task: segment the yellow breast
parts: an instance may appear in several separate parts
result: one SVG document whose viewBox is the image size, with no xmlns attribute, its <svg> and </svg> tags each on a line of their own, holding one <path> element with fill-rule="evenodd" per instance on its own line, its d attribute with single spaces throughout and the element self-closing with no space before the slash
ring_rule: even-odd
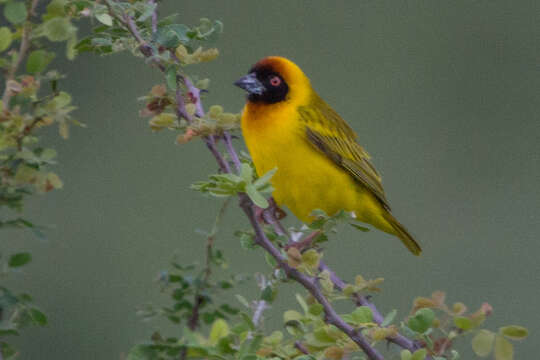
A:
<svg viewBox="0 0 540 360">
<path fill-rule="evenodd" d="M 242 125 L 243 135 L 259 176 L 277 167 L 277 171 L 272 180 L 272 184 L 275 190 L 273 195 L 279 205 L 286 205 L 301 221 L 310 222 L 309 214 L 315 209 L 321 209 L 330 215 L 342 209 L 353 210 L 357 204 L 359 192 L 352 178 L 330 160 L 314 148 L 308 141 L 305 134 L 305 126 L 300 121 L 296 106 L 285 103 L 272 106 L 272 111 L 267 111 L 267 107 L 247 103 L 242 118 Z"/>
</svg>

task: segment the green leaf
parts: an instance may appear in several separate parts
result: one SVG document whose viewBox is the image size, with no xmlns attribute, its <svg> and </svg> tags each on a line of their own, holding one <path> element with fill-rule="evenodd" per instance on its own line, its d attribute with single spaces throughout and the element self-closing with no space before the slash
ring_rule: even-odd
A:
<svg viewBox="0 0 540 360">
<path fill-rule="evenodd" d="M 101 13 L 95 15 L 96 19 L 103 24 L 108 26 L 112 26 L 113 24 L 113 18 L 107 13 Z"/>
<path fill-rule="evenodd" d="M 309 250 L 301 254 L 302 263 L 312 269 L 316 269 L 318 266 L 320 261 L 321 255 L 314 249 L 309 249 Z"/>
<path fill-rule="evenodd" d="M 264 209 L 268 208 L 269 204 L 266 198 L 259 193 L 256 189 L 253 184 L 246 184 L 245 189 L 246 194 L 247 194 L 254 203 L 259 207 Z"/>
<path fill-rule="evenodd" d="M 5 5 L 3 14 L 6 19 L 10 22 L 14 24 L 18 24 L 24 22 L 27 17 L 27 8 L 23 2 L 15 1 L 10 1 Z"/>
<path fill-rule="evenodd" d="M 27 60 L 26 67 L 27 72 L 33 74 L 40 73 L 44 71 L 48 64 L 52 61 L 54 57 L 54 53 L 50 52 L 41 49 L 37 50 L 31 52 Z"/>
<path fill-rule="evenodd" d="M 78 40 L 77 39 L 76 33 L 75 33 L 67 40 L 66 45 L 66 56 L 68 60 L 73 60 L 76 56 L 78 54 L 77 45 Z"/>
<path fill-rule="evenodd" d="M 370 308 L 366 306 L 360 306 L 355 309 L 352 313 L 344 315 L 343 319 L 351 324 L 359 326 L 363 324 L 372 322 L 373 320 L 373 316 L 372 312 Z"/>
<path fill-rule="evenodd" d="M 144 345 L 140 344 L 135 346 L 131 349 L 127 355 L 126 360 L 153 360 L 159 358 L 159 355 L 158 350 L 154 349 L 149 345 Z"/>
<path fill-rule="evenodd" d="M 520 340 L 526 338 L 528 335 L 528 330 L 524 327 L 515 325 L 511 325 L 509 326 L 501 327 L 499 330 L 501 334 L 511 339 L 516 340 Z"/>
<path fill-rule="evenodd" d="M 191 29 L 185 25 L 181 24 L 169 24 L 171 25 L 159 26 L 156 36 L 155 41 L 161 45 L 167 48 L 176 48 L 180 43 L 187 44 L 190 40 L 187 34 Z"/>
<path fill-rule="evenodd" d="M 295 296 L 297 301 L 300 305 L 305 314 L 306 313 L 308 312 L 308 306 L 305 300 L 300 294 L 296 294 Z"/>
<path fill-rule="evenodd" d="M 472 348 L 476 355 L 481 357 L 485 357 L 489 355 L 492 351 L 495 338 L 495 333 L 483 329 L 476 334 L 472 340 Z"/>
<path fill-rule="evenodd" d="M 284 322 L 286 323 L 290 321 L 299 321 L 304 317 L 300 313 L 294 310 L 288 310 L 284 312 L 283 317 Z"/>
<path fill-rule="evenodd" d="M 349 222 L 350 225 L 359 230 L 363 232 L 369 232 L 370 230 L 370 229 L 364 226 L 359 225 L 351 222 L 350 224 Z"/>
<path fill-rule="evenodd" d="M 454 320 L 454 324 L 459 328 L 465 331 L 470 330 L 473 326 L 473 324 L 470 318 L 461 316 L 456 316 L 452 319 Z"/>
<path fill-rule="evenodd" d="M 410 359 L 413 360 L 424 360 L 427 355 L 427 351 L 425 348 L 421 348 L 421 349 L 416 350 Z"/>
<path fill-rule="evenodd" d="M 323 313 L 324 309 L 323 305 L 319 303 L 313 303 L 315 304 L 310 305 L 308 310 L 310 314 L 317 316 Z"/>
<path fill-rule="evenodd" d="M 9 267 L 20 267 L 30 262 L 32 258 L 30 253 L 26 252 L 20 252 L 22 253 L 17 253 L 11 256 L 9 259 L 8 263 Z"/>
<path fill-rule="evenodd" d="M 251 183 L 253 179 L 253 171 L 252 167 L 248 164 L 246 163 L 242 163 L 240 171 L 240 175 L 244 180 L 247 183 Z"/>
<path fill-rule="evenodd" d="M 424 333 L 432 324 L 435 317 L 433 310 L 426 308 L 422 308 L 417 311 L 414 316 L 409 319 L 408 323 L 408 327 L 413 330 L 419 333 Z"/>
<path fill-rule="evenodd" d="M 396 316 L 397 315 L 397 311 L 398 310 L 394 309 L 388 313 L 384 318 L 380 325 L 380 326 L 385 327 L 391 324 Z"/>
<path fill-rule="evenodd" d="M 40 326 L 44 326 L 47 325 L 47 319 L 46 315 L 37 309 L 35 308 L 31 308 L 29 311 L 33 321 L 34 321 L 34 323 Z"/>
<path fill-rule="evenodd" d="M 47 5 L 46 10 L 47 8 L 46 20 L 55 17 L 61 17 L 65 16 L 65 7 L 68 1 L 64 0 L 53 0 Z"/>
<path fill-rule="evenodd" d="M 49 40 L 54 42 L 65 41 L 69 39 L 77 30 L 71 23 L 69 19 L 60 17 L 56 17 L 49 20 L 42 25 L 42 29 L 43 33 Z"/>
<path fill-rule="evenodd" d="M 273 346 L 278 346 L 282 341 L 284 337 L 282 332 L 280 331 L 273 331 L 270 335 L 264 338 L 264 342 L 269 344 Z"/>
<path fill-rule="evenodd" d="M 50 101 L 49 105 L 55 110 L 62 108 L 70 104 L 72 99 L 71 95 L 66 92 L 62 91 Z"/>
<path fill-rule="evenodd" d="M 247 300 L 242 296 L 238 294 L 235 295 L 235 296 L 240 303 L 246 307 L 249 308 L 250 306 Z"/>
<path fill-rule="evenodd" d="M 229 327 L 226 321 L 222 319 L 217 319 L 212 325 L 209 336 L 209 339 L 210 343 L 214 345 L 218 343 L 219 339 L 220 339 L 228 335 L 229 335 L 230 331 Z"/>
<path fill-rule="evenodd" d="M 177 71 L 176 67 L 172 66 L 168 67 L 165 73 L 165 77 L 167 86 L 170 90 L 176 91 L 177 87 L 177 79 L 176 81 L 177 75 Z"/>
<path fill-rule="evenodd" d="M 278 168 L 274 168 L 266 173 L 262 176 L 257 179 L 254 183 L 254 186 L 259 190 L 270 184 L 270 180 L 276 172 Z"/>
<path fill-rule="evenodd" d="M 274 300 L 275 296 L 275 294 L 274 289 L 270 286 L 266 286 L 263 290 L 261 294 L 260 299 L 270 303 Z"/>
<path fill-rule="evenodd" d="M 506 339 L 502 336 L 501 335 L 497 335 L 495 339 L 495 360 L 513 360 L 513 345 Z"/>
<path fill-rule="evenodd" d="M 400 353 L 400 359 L 403 360 L 411 360 L 412 356 L 411 352 L 408 350 L 402 350 Z"/>
<path fill-rule="evenodd" d="M 0 27 L 0 52 L 1 52 L 7 49 L 10 45 L 12 41 L 12 34 L 9 28 L 7 27 Z"/>
</svg>

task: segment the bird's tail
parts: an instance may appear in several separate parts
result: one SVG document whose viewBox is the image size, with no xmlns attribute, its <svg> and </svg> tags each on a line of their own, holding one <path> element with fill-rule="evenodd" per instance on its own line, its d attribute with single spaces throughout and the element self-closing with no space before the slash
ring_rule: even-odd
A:
<svg viewBox="0 0 540 360">
<path fill-rule="evenodd" d="M 395 235 L 400 238 L 404 245 L 415 255 L 420 255 L 422 250 L 420 246 L 412 236 L 402 224 L 398 222 L 392 214 L 386 211 L 383 216 L 388 223 L 392 226 Z"/>
</svg>

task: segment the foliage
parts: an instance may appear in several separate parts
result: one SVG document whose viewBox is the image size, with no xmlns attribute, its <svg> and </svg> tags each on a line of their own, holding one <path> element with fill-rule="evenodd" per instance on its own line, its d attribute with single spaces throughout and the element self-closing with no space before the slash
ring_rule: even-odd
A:
<svg viewBox="0 0 540 360">
<path fill-rule="evenodd" d="M 155 332 L 147 342 L 135 346 L 127 355 L 128 360 L 157 359 L 321 359 L 383 359 L 379 352 L 380 344 L 395 343 L 400 349 L 390 348 L 390 356 L 404 360 L 440 359 L 459 359 L 459 354 L 455 346 L 459 339 L 471 335 L 473 351 L 480 357 L 493 355 L 498 360 L 513 359 L 513 341 L 525 338 L 528 330 L 516 325 L 505 326 L 494 332 L 482 326 L 493 310 L 487 303 L 471 314 L 460 301 L 448 307 L 443 292 L 434 292 L 430 298 L 420 297 L 414 300 L 411 312 L 400 321 L 396 320 L 398 311 L 394 309 L 383 316 L 369 300 L 372 294 L 380 291 L 383 278 L 369 279 L 357 274 L 353 283 L 343 282 L 324 262 L 321 244 L 336 234 L 341 224 L 349 224 L 362 231 L 369 231 L 344 211 L 331 216 L 319 211 L 314 212 L 315 221 L 306 228 L 285 230 L 280 223 L 280 211 L 269 196 L 272 191 L 271 180 L 276 169 L 260 177 L 256 176 L 248 156 L 239 156 L 234 148 L 231 133 L 239 129 L 239 114 L 227 113 L 221 105 L 212 105 L 206 113 L 201 103 L 210 81 L 186 74 L 186 68 L 215 59 L 220 53 L 212 44 L 223 29 L 222 22 L 203 18 L 195 25 L 182 24 L 175 13 L 159 20 L 156 10 L 160 3 L 153 0 L 136 0 L 124 1 L 54 0 L 48 3 L 40 22 L 35 20 L 35 0 L 27 4 L 19 0 L 3 0 L 3 14 L 11 26 L 0 28 L 0 66 L 7 70 L 6 87 L 1 110 L 0 157 L 2 173 L 1 204 L 15 210 L 21 210 L 25 196 L 61 187 L 62 183 L 48 168 L 54 161 L 55 151 L 37 146 L 36 128 L 57 123 L 62 137 L 67 137 L 73 109 L 70 95 L 58 89 L 60 74 L 46 69 L 55 56 L 46 47 L 47 42 L 66 42 L 66 57 L 72 59 L 77 53 L 92 52 L 103 55 L 127 51 L 161 72 L 164 78 L 139 100 L 145 103 L 140 115 L 149 118 L 150 129 L 155 132 L 167 129 L 178 132 L 177 143 L 182 144 L 195 139 L 201 139 L 217 161 L 219 171 L 205 180 L 194 183 L 191 188 L 213 198 L 226 198 L 206 239 L 205 263 L 201 265 L 186 265 L 173 261 L 170 270 L 162 272 L 159 277 L 160 289 L 169 295 L 170 305 L 158 307 L 149 304 L 142 307 L 138 313 L 146 320 L 161 316 L 174 324 L 175 334 L 166 337 L 163 331 Z M 237 198 L 253 227 L 235 232 L 245 251 L 265 250 L 266 274 L 256 274 L 259 296 L 251 301 L 236 293 L 241 309 L 229 294 L 244 277 L 237 275 L 225 275 L 226 265 L 223 252 L 215 248 L 219 224 L 231 198 Z M 46 316 L 30 304 L 31 298 L 27 295 L 14 296 L 8 289 L 1 288 L 0 306 L 12 309 L 8 327 L 4 326 L 0 336 L 16 335 L 23 326 L 47 324 Z M 293 282 L 303 285 L 308 293 L 296 295 L 298 306 L 283 313 L 283 325 L 280 330 L 269 331 L 263 327 L 264 313 L 275 300 L 282 284 Z M 78 42 L 74 20 L 90 19 L 94 25 L 91 34 Z M 7 257 L 4 267 L 10 271 L 27 263 L 32 258 L 26 252 Z M 15 226 L 40 229 L 26 219 L 16 218 L 0 221 L 0 227 Z M 2 342 L 3 357 L 8 358 L 16 352 Z M 16 75 L 23 58 L 26 59 L 26 74 Z M 337 303 L 346 312 L 339 314 L 334 310 Z M 225 154 L 217 148 L 220 143 L 225 145 Z M 50 85 L 50 90 L 44 94 L 45 84 Z"/>
<path fill-rule="evenodd" d="M 0 223 L 0 231 L 9 228 L 32 230 L 38 237 L 43 237 L 42 228 L 21 215 L 26 201 L 32 195 L 45 193 L 61 188 L 63 184 L 58 175 L 49 170 L 55 164 L 56 150 L 39 144 L 39 134 L 41 128 L 57 125 L 61 137 L 68 138 L 70 124 L 82 125 L 71 117 L 75 107 L 69 94 L 59 88 L 64 75 L 48 67 L 57 55 L 48 49 L 52 42 L 64 42 L 66 47 L 65 54 L 70 61 L 76 56 L 77 28 L 72 24 L 73 16 L 69 9 L 67 0 L 53 0 L 44 7 L 38 7 L 38 1 L 4 0 L 1 5 L 3 15 L 7 22 L 5 26 L 0 27 L 0 68 L 4 74 L 4 86 L 0 109 L 0 206 L 4 211 Z M 48 318 L 32 304 L 32 297 L 27 294 L 17 294 L 5 287 L 0 287 L 0 356 L 7 360 L 18 354 L 6 340 L 10 336 L 19 335 L 19 331 L 30 326 L 45 326 Z M 31 261 L 31 255 L 27 252 L 5 255 L 2 250 L 0 257 L 2 269 L 1 276 L 5 278 L 17 271 Z"/>
</svg>

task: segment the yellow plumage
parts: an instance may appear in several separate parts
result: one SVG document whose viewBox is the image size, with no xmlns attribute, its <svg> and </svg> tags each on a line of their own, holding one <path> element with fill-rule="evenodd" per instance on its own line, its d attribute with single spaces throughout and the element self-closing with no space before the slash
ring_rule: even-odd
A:
<svg viewBox="0 0 540 360">
<path fill-rule="evenodd" d="M 378 173 L 369 161 L 369 156 L 356 141 L 356 135 L 343 119 L 318 96 L 311 86 L 309 80 L 297 65 L 286 59 L 279 57 L 268 57 L 256 64 L 252 70 L 272 92 L 272 84 L 262 78 L 279 76 L 288 89 L 280 89 L 280 93 L 285 92 L 281 100 L 265 100 L 265 94 L 255 95 L 248 100 L 242 115 L 242 129 L 244 138 L 258 174 L 262 175 L 275 168 L 278 168 L 271 181 L 275 190 L 273 195 L 277 203 L 286 205 L 302 222 L 311 222 L 310 215 L 314 209 L 322 209 L 328 214 L 334 214 L 340 210 L 353 211 L 360 221 L 371 224 L 381 230 L 399 237 L 411 252 L 417 255 L 421 252 L 420 247 L 408 232 L 391 214 Z"/>
</svg>

